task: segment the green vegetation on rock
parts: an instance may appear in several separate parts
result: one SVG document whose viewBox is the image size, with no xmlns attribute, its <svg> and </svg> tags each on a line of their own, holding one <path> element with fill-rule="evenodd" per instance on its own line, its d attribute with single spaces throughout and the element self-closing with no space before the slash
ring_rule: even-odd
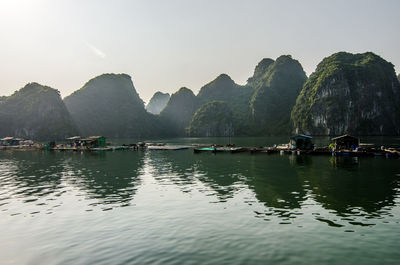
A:
<svg viewBox="0 0 400 265">
<path fill-rule="evenodd" d="M 255 90 L 250 101 L 250 107 L 253 124 L 252 130 L 255 135 L 263 135 L 289 134 L 291 130 L 290 113 L 298 95 L 303 85 L 307 78 L 300 63 L 288 55 L 278 57 L 276 61 L 269 59 L 263 59 L 257 66 L 253 77 L 249 79 L 249 85 L 253 85 Z"/>
<path fill-rule="evenodd" d="M 340 135 L 346 133 L 361 135 L 391 135 L 400 133 L 400 86 L 392 64 L 371 52 L 360 54 L 355 54 L 340 52 L 326 58 L 321 62 L 305 84 L 298 98 L 291 115 L 296 131 L 316 135 Z"/>
<path fill-rule="evenodd" d="M 235 83 L 229 76 L 225 74 L 221 74 L 214 80 L 202 87 L 199 92 L 197 96 L 199 101 L 201 105 L 213 101 L 223 101 L 229 106 L 233 113 L 233 123 L 235 128 L 235 132 L 239 135 L 247 135 L 250 133 L 249 128 L 249 114 L 250 116 L 249 102 L 254 90 L 249 86 L 241 86 Z"/>
<path fill-rule="evenodd" d="M 234 136 L 233 119 L 233 113 L 228 104 L 222 101 L 212 101 L 203 105 L 197 110 L 192 119 L 188 130 L 191 137 L 192 136 Z"/>
<path fill-rule="evenodd" d="M 248 78 L 247 83 L 249 86 L 254 87 L 260 86 L 260 83 L 267 78 L 266 76 L 270 65 L 274 63 L 274 60 L 269 58 L 264 58 L 258 63 L 255 69 L 254 73 L 252 77 Z"/>
<path fill-rule="evenodd" d="M 42 141 L 64 139 L 69 136 L 77 134 L 78 132 L 76 127 L 62 100 L 58 91 L 52 88 L 35 83 L 29 83 L 24 87 L 17 91 L 9 97 L 3 97 L 0 101 L 0 137 L 11 136 Z"/>
<path fill-rule="evenodd" d="M 156 114 L 160 114 L 160 112 L 164 109 L 168 102 L 170 98 L 170 96 L 168 93 L 156 92 L 153 96 L 148 104 L 147 103 L 146 109 L 149 113 Z"/>
</svg>

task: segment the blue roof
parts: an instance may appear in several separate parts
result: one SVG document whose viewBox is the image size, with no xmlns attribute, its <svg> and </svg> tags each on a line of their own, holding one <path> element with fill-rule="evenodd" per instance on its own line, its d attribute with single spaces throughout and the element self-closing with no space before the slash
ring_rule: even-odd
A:
<svg viewBox="0 0 400 265">
<path fill-rule="evenodd" d="M 303 134 L 298 134 L 300 135 L 292 136 L 291 139 L 300 138 L 305 138 L 312 139 L 312 136 L 305 135 Z"/>
</svg>

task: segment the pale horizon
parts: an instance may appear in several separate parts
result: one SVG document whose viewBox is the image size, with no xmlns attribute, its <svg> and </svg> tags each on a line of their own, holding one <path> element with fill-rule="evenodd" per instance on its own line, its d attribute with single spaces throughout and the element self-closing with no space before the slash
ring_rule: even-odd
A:
<svg viewBox="0 0 400 265">
<path fill-rule="evenodd" d="M 400 73 L 400 37 L 396 34 L 400 20 L 398 15 L 400 1 L 338 1 L 334 4 L 311 0 L 301 2 L 293 1 L 279 3 L 268 1 L 253 1 L 249 2 L 233 1 L 170 1 L 166 2 L 146 1 L 56 1 L 0 0 L 0 38 L 2 45 L 0 52 L 0 95 L 8 96 L 30 82 L 36 82 L 59 90 L 63 98 L 82 87 L 89 80 L 104 73 L 125 73 L 131 76 L 135 87 L 141 98 L 147 103 L 156 91 L 173 94 L 181 87 L 187 87 L 197 94 L 201 87 L 216 78 L 219 74 L 226 73 L 238 84 L 245 84 L 258 62 L 265 58 L 275 58 L 288 54 L 300 62 L 308 77 L 323 58 L 340 51 L 355 53 L 373 52 L 395 65 L 396 74 Z"/>
</svg>

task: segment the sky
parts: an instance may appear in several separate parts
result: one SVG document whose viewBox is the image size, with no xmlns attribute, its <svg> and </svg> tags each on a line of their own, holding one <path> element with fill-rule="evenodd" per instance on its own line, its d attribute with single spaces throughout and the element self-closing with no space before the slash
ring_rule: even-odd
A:
<svg viewBox="0 0 400 265">
<path fill-rule="evenodd" d="M 334 0 L 291 0 L 271 1 L 201 0 L 197 1 L 183 0 L 154 1 L 104 0 L 0 0 L 0 95 L 9 95 L 31 81 L 59 89 L 63 98 L 81 87 L 89 80 L 103 73 L 125 73 L 131 76 L 135 87 L 142 99 L 147 102 L 156 91 L 172 93 L 185 86 L 197 93 L 201 87 L 214 79 L 221 73 L 227 73 L 237 84 L 245 84 L 259 61 L 264 58 L 275 59 L 281 55 L 289 54 L 301 63 L 307 75 L 311 74 L 322 59 L 336 52 L 343 51 L 358 53 L 372 51 L 395 65 L 396 72 L 400 74 L 400 0 Z"/>
</svg>

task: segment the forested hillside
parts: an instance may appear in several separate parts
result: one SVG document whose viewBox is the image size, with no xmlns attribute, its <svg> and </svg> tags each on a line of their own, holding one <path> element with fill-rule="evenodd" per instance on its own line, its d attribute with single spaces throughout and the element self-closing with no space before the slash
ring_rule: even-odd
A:
<svg viewBox="0 0 400 265">
<path fill-rule="evenodd" d="M 27 139 L 40 140 L 52 140 L 65 139 L 65 137 L 72 136 L 78 133 L 77 128 L 73 121 L 62 100 L 58 91 L 52 88 L 35 83 L 30 83 L 25 86 L 10 96 L 0 98 L 0 137 L 13 136 Z"/>
</svg>

